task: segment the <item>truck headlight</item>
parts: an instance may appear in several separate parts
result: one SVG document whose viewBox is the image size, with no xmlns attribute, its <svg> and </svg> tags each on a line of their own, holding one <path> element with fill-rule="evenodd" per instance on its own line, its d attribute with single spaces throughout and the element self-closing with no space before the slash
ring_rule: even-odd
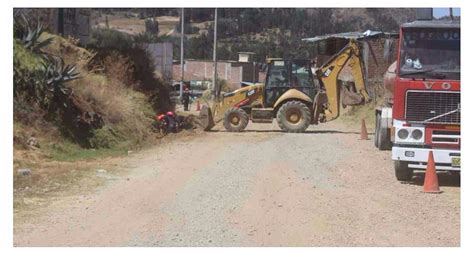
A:
<svg viewBox="0 0 474 255">
<path fill-rule="evenodd" d="M 414 140 L 419 140 L 423 137 L 423 133 L 420 129 L 416 129 L 412 131 L 411 136 Z"/>
<path fill-rule="evenodd" d="M 401 129 L 397 132 L 397 136 L 401 139 L 403 140 L 408 138 L 409 134 L 408 130 L 406 129 Z"/>
<path fill-rule="evenodd" d="M 395 143 L 406 144 L 422 144 L 424 143 L 425 131 L 424 127 L 418 127 L 420 126 L 412 127 L 408 127 L 402 126 L 404 127 L 396 127 Z"/>
</svg>

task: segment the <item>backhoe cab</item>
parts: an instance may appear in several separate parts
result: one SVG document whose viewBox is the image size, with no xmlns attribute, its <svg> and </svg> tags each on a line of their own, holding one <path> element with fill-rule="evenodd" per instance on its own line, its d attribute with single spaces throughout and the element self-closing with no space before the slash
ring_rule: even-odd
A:
<svg viewBox="0 0 474 255">
<path fill-rule="evenodd" d="M 268 68 L 265 83 L 252 84 L 217 97 L 212 107 L 204 106 L 200 113 L 200 119 L 205 130 L 209 130 L 218 122 L 222 120 L 226 130 L 233 132 L 239 132 L 244 130 L 250 120 L 256 123 L 271 123 L 275 117 L 279 126 L 285 132 L 304 132 L 310 124 L 315 124 L 336 119 L 339 115 L 341 103 L 345 105 L 355 105 L 370 101 L 366 89 L 366 84 L 363 65 L 358 42 L 351 39 L 346 46 L 316 71 L 314 75 L 311 70 L 311 63 L 307 60 L 301 60 L 267 59 Z M 346 64 L 351 67 L 355 85 L 351 88 L 339 88 L 337 81 L 340 72 Z"/>
</svg>

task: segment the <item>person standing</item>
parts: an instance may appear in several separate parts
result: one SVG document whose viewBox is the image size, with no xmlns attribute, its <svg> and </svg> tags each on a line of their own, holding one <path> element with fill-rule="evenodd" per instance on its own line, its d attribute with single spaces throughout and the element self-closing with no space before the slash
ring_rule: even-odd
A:
<svg viewBox="0 0 474 255">
<path fill-rule="evenodd" d="M 186 85 L 184 90 L 183 97 L 182 101 L 184 106 L 184 111 L 189 111 L 189 107 L 190 97 L 190 93 L 189 86 Z"/>
</svg>

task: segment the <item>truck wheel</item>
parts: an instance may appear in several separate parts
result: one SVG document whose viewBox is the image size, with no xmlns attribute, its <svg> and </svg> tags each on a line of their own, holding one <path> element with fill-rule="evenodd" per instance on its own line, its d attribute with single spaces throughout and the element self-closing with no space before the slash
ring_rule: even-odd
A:
<svg viewBox="0 0 474 255">
<path fill-rule="evenodd" d="M 378 139 L 379 143 L 379 150 L 390 150 L 392 146 L 392 144 L 390 138 L 389 129 L 385 128 L 379 127 L 379 135 Z"/>
<path fill-rule="evenodd" d="M 380 149 L 379 135 L 380 129 L 379 131 L 380 127 L 380 114 L 376 114 L 376 124 L 375 122 L 376 126 L 375 128 L 374 143 L 375 147 Z"/>
<path fill-rule="evenodd" d="M 399 160 L 395 161 L 394 160 L 395 175 L 398 181 L 409 181 L 412 179 L 413 175 L 413 170 L 408 167 L 408 162 L 402 161 L 397 161 Z"/>
<path fill-rule="evenodd" d="M 277 120 L 279 127 L 283 130 L 287 132 L 297 133 L 304 132 L 308 127 L 311 121 L 310 112 L 309 108 L 306 105 L 299 101 L 289 101 L 281 106 L 277 114 Z"/>
<path fill-rule="evenodd" d="M 228 132 L 239 132 L 243 131 L 248 124 L 249 119 L 248 115 L 243 109 L 237 108 L 232 108 L 227 111 L 226 112 L 224 116 L 224 126 Z"/>
<path fill-rule="evenodd" d="M 381 124 L 381 119 L 382 121 L 380 114 L 376 114 L 376 125 L 374 141 L 376 147 L 380 150 L 390 150 L 392 146 L 392 144 L 390 138 L 389 129 L 385 128 L 383 128 Z"/>
</svg>

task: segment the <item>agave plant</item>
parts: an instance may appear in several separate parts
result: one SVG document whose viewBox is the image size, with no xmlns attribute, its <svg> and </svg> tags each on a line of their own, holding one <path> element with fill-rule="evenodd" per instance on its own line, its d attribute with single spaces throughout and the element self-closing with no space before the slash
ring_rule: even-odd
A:
<svg viewBox="0 0 474 255">
<path fill-rule="evenodd" d="M 75 65 L 66 65 L 61 57 L 51 56 L 46 59 L 42 64 L 42 73 L 43 81 L 46 86 L 47 93 L 48 95 L 45 103 L 49 105 L 50 107 L 61 106 L 67 107 L 67 99 L 71 93 L 71 89 L 65 86 L 65 83 L 79 78 L 79 73 Z"/>
<path fill-rule="evenodd" d="M 23 14 L 15 15 L 14 22 L 14 36 L 22 43 L 25 48 L 30 50 L 34 52 L 41 53 L 41 49 L 51 43 L 53 39 L 52 37 L 48 38 L 44 40 L 40 41 L 40 35 L 44 32 L 44 28 L 41 22 L 39 22 L 35 25 L 30 22 Z"/>
</svg>

